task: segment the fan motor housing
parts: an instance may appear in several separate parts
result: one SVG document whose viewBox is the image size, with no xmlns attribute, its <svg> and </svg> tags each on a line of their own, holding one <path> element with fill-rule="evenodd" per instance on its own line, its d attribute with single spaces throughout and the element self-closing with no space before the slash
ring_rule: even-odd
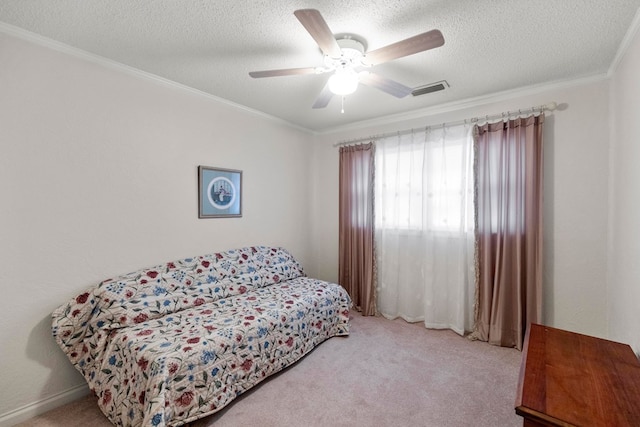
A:
<svg viewBox="0 0 640 427">
<path fill-rule="evenodd" d="M 346 49 L 358 51 L 363 56 L 365 51 L 364 43 L 354 38 L 350 37 L 344 37 L 336 40 L 337 43 L 341 50 L 345 50 Z"/>
<path fill-rule="evenodd" d="M 362 66 L 362 59 L 365 53 L 365 48 L 364 43 L 352 37 L 346 36 L 342 38 L 336 39 L 336 41 L 341 50 L 341 56 L 338 58 L 334 58 L 327 56 L 325 58 L 325 64 L 328 68 L 335 69 L 342 67 L 349 67 Z"/>
</svg>

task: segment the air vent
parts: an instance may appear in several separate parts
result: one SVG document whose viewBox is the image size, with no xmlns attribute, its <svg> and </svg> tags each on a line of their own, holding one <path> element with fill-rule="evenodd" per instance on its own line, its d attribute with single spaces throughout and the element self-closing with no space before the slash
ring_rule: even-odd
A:
<svg viewBox="0 0 640 427">
<path fill-rule="evenodd" d="M 431 93 L 443 90 L 448 87 L 450 87 L 447 81 L 445 80 L 418 87 L 412 90 L 412 94 L 414 97 Z"/>
</svg>

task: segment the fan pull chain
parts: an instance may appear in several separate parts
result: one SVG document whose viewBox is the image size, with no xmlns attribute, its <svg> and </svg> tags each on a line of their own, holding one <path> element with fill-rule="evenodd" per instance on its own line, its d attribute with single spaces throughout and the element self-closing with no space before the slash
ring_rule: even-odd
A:
<svg viewBox="0 0 640 427">
<path fill-rule="evenodd" d="M 344 104 L 345 98 L 343 95 L 341 98 L 341 114 L 344 114 Z"/>
</svg>

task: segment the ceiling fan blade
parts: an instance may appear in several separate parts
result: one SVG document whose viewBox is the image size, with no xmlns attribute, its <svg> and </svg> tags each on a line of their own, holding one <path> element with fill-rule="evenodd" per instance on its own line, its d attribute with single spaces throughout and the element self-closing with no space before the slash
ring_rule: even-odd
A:
<svg viewBox="0 0 640 427">
<path fill-rule="evenodd" d="M 366 65 L 375 65 L 438 47 L 444 45 L 444 38 L 442 34 L 439 30 L 431 30 L 431 31 L 420 34 L 392 44 L 372 51 L 367 53 L 363 60 Z"/>
<path fill-rule="evenodd" d="M 326 22 L 318 10 L 312 9 L 302 9 L 294 11 L 294 14 L 300 22 L 310 34 L 316 42 L 324 54 L 334 58 L 339 58 L 342 53 L 340 48 L 334 36 Z"/>
<path fill-rule="evenodd" d="M 398 98 L 402 98 L 408 95 L 412 92 L 412 88 L 406 86 L 402 84 L 374 73 L 366 72 L 359 73 L 359 81 L 363 84 L 378 89 Z"/>
<path fill-rule="evenodd" d="M 302 68 L 278 69 L 274 70 L 255 71 L 249 72 L 249 75 L 254 78 L 274 77 L 279 76 L 299 75 L 310 74 L 316 74 L 320 72 L 317 69 L 312 67 Z"/>
<path fill-rule="evenodd" d="M 333 94 L 329 88 L 329 84 L 327 83 L 322 90 L 314 103 L 312 107 L 314 109 L 325 108 L 333 97 Z"/>
</svg>

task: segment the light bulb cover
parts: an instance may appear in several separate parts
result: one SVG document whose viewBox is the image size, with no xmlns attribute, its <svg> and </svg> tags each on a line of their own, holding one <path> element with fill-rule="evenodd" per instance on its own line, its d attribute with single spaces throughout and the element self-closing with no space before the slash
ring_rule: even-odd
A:
<svg viewBox="0 0 640 427">
<path fill-rule="evenodd" d="M 335 72 L 329 79 L 328 83 L 330 91 L 335 94 L 344 96 L 352 93 L 356 91 L 359 82 L 358 75 L 353 69 L 349 67 L 338 68 Z"/>
</svg>

